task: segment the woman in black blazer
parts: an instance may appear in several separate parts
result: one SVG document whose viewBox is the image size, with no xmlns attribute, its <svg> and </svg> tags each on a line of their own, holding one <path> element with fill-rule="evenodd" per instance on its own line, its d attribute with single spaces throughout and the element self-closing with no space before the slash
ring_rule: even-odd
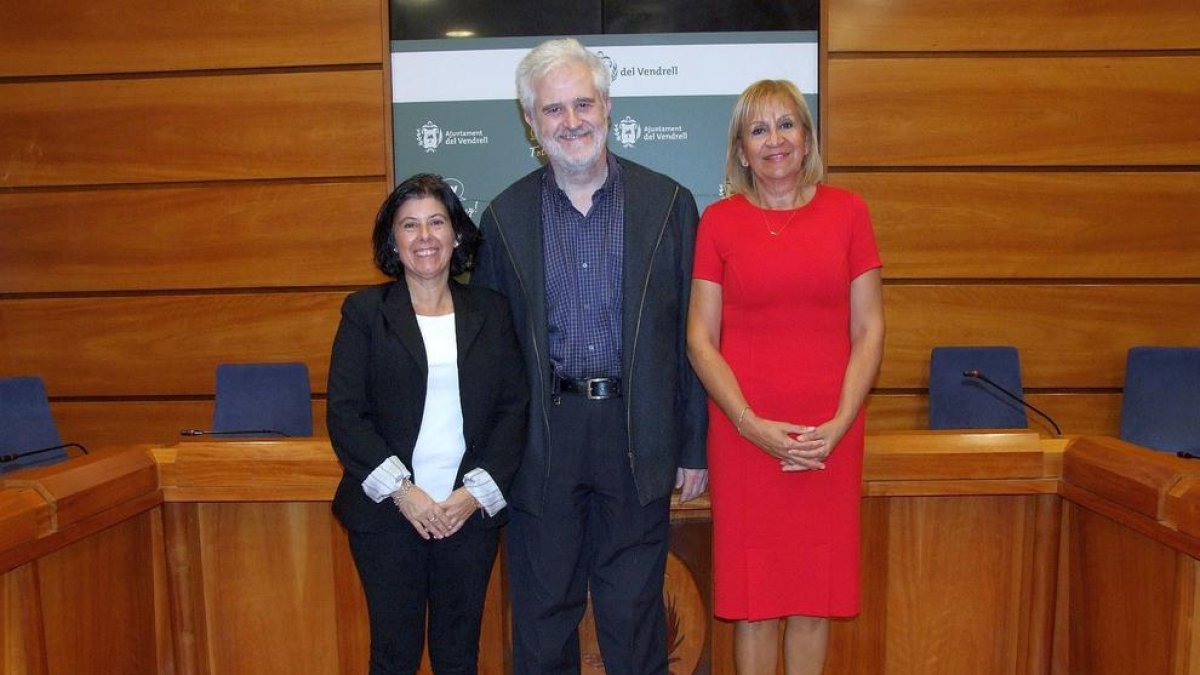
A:
<svg viewBox="0 0 1200 675">
<path fill-rule="evenodd" d="M 522 361 L 506 302 L 492 291 L 458 284 L 450 278 L 468 268 L 480 234 L 449 186 L 439 177 L 422 173 L 401 183 L 384 202 L 376 218 L 373 241 L 376 265 L 396 280 L 351 294 L 343 305 L 329 370 L 327 423 L 332 445 L 345 471 L 333 501 L 334 512 L 348 530 L 351 549 L 365 592 L 371 629 L 371 675 L 417 672 L 428 625 L 430 656 L 435 673 L 476 673 L 483 599 L 497 550 L 498 526 L 507 518 L 506 495 L 519 463 L 525 439 L 528 396 Z"/>
</svg>

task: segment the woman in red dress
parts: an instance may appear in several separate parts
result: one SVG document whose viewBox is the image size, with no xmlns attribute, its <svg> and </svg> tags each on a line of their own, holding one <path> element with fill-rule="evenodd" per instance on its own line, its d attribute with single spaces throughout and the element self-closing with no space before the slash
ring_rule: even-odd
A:
<svg viewBox="0 0 1200 675">
<path fill-rule="evenodd" d="M 880 365 L 884 338 L 880 262 L 866 206 L 856 194 L 819 183 L 824 175 L 811 113 L 796 86 L 786 81 L 759 81 L 742 93 L 731 119 L 726 174 L 732 195 L 707 207 L 699 227 L 688 324 L 688 355 L 710 395 L 709 462 L 714 525 L 714 598 L 717 617 L 736 621 L 734 653 L 738 674 L 775 674 L 779 632 L 783 618 L 785 671 L 790 675 L 822 672 L 828 636 L 828 618 L 854 616 L 859 610 L 859 513 L 864 421 L 862 408 Z"/>
</svg>

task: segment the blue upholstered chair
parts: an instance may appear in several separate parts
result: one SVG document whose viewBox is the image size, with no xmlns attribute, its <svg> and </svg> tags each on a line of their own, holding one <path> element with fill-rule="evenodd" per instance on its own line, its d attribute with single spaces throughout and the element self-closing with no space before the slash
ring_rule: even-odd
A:
<svg viewBox="0 0 1200 675">
<path fill-rule="evenodd" d="M 1162 451 L 1200 453 L 1200 347 L 1133 347 L 1128 351 L 1120 425 L 1120 438 L 1129 442 Z"/>
<path fill-rule="evenodd" d="M 251 363 L 247 364 L 220 364 L 216 370 L 216 390 L 212 431 L 219 434 L 243 436 L 313 436 L 311 393 L 308 369 L 304 363 Z M 234 433 L 230 432 L 257 432 L 253 433 Z"/>
<path fill-rule="evenodd" d="M 974 429 L 978 428 L 1023 429 L 1028 427 L 1027 413 L 1022 405 L 978 378 L 963 375 L 965 371 L 977 371 L 1019 397 L 1023 397 L 1023 392 L 1018 350 L 1010 346 L 973 346 L 969 347 L 936 347 L 931 351 L 930 376 L 929 425 L 931 429 Z"/>
<path fill-rule="evenodd" d="M 46 389 L 41 377 L 30 377 L 0 378 L 0 460 L 0 473 L 28 466 L 49 464 L 67 459 L 67 454 L 51 413 Z M 17 455 L 45 448 L 57 448 L 24 456 Z"/>
</svg>

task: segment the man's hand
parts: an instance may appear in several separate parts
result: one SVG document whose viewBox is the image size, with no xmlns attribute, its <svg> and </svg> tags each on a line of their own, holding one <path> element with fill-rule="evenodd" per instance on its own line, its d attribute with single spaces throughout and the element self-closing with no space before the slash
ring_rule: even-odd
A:
<svg viewBox="0 0 1200 675">
<path fill-rule="evenodd" d="M 697 497 L 706 490 L 708 479 L 708 469 L 696 469 L 679 467 L 677 471 L 675 489 L 681 489 L 680 503 L 685 503 Z"/>
</svg>

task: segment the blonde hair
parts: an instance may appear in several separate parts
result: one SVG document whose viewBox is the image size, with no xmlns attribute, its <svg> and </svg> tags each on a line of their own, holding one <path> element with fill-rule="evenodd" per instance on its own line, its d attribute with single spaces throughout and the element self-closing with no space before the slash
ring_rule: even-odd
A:
<svg viewBox="0 0 1200 675">
<path fill-rule="evenodd" d="M 750 168 L 741 164 L 738 153 L 742 140 L 742 133 L 746 124 L 768 105 L 779 103 L 789 104 L 794 107 L 803 128 L 808 152 L 804 158 L 799 181 L 801 187 L 820 183 L 824 176 L 824 168 L 811 112 L 802 94 L 793 82 L 786 80 L 761 80 L 750 85 L 740 96 L 734 107 L 729 129 L 725 174 L 727 195 L 752 193 L 754 186 L 754 179 Z"/>
</svg>

